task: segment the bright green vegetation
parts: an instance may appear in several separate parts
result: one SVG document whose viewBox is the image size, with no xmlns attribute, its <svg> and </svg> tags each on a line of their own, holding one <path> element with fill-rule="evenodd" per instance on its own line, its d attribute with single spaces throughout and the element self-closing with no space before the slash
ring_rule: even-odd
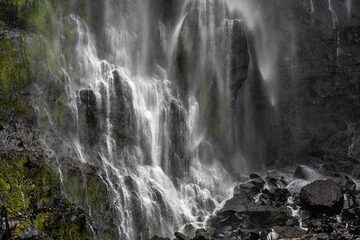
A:
<svg viewBox="0 0 360 240">
<path fill-rule="evenodd" d="M 15 230 L 11 232 L 13 239 L 23 239 L 25 230 L 30 228 L 35 229 L 45 238 L 76 239 L 88 239 L 88 230 L 86 224 L 85 214 L 82 214 L 68 203 L 60 198 L 60 187 L 59 178 L 56 173 L 41 166 L 35 165 L 24 156 L 20 154 L 15 153 L 13 154 L 6 154 L 6 156 L 0 156 L 0 195 L 3 200 L 2 204 L 6 207 L 9 219 L 18 221 Z"/>
<path fill-rule="evenodd" d="M 63 17 L 70 14 L 74 11 L 86 21 L 91 18 L 92 0 L 0 0 L 0 125 L 9 123 L 10 111 L 25 122 L 32 123 L 34 114 L 29 102 L 29 98 L 34 92 L 34 83 L 40 86 L 51 82 L 51 99 L 47 101 L 53 117 L 58 127 L 66 127 L 64 119 L 68 97 L 64 88 L 66 78 L 60 62 L 61 55 L 70 60 L 74 48 L 74 24 L 69 21 L 65 21 Z M 12 233 L 12 239 L 25 239 L 24 233 L 31 229 L 35 229 L 43 239 L 67 239 L 71 240 L 92 239 L 92 234 L 88 226 L 88 218 L 97 223 L 99 239 L 112 239 L 116 238 L 117 231 L 110 216 L 110 205 L 106 203 L 108 193 L 105 184 L 94 170 L 80 171 L 78 167 L 64 166 L 64 181 L 62 186 L 58 172 L 53 170 L 50 164 L 43 164 L 44 159 L 35 159 L 25 154 L 15 152 L 9 153 L 0 153 L 0 207 L 5 205 L 10 221 L 17 223 Z M 39 115 L 40 122 L 47 121 L 47 113 L 40 110 Z M 100 225 L 104 225 L 106 229 L 101 229 Z"/>
<path fill-rule="evenodd" d="M 27 119 L 29 115 L 29 108 L 27 102 L 31 84 L 30 84 L 35 77 L 48 75 L 48 67 L 49 63 L 53 63 L 55 58 L 51 51 L 47 51 L 50 41 L 44 39 L 54 34 L 51 30 L 53 25 L 53 21 L 50 6 L 47 1 L 7 0 L 1 0 L 0 3 L 0 117 L 6 121 L 10 110 L 14 111 L 19 115 Z"/>
<path fill-rule="evenodd" d="M 63 1 L 53 0 L 0 0 L 0 122 L 7 123 L 11 111 L 25 121 L 31 121 L 32 110 L 29 104 L 29 95 L 33 94 L 32 84 L 35 80 L 39 85 L 55 78 L 62 79 L 62 70 L 59 62 L 61 49 L 59 42 L 59 34 L 66 35 L 66 38 L 73 38 L 70 29 L 60 28 L 55 20 L 58 16 L 60 11 L 59 7 Z M 87 217 L 85 204 L 77 204 L 83 208 L 76 208 L 77 202 L 71 202 L 65 198 L 61 188 L 59 174 L 43 163 L 44 159 L 29 160 L 28 156 L 16 152 L 0 153 L 0 206 L 5 206 L 10 221 L 14 222 L 17 226 L 11 232 L 13 240 L 24 239 L 27 232 L 32 229 L 45 239 L 70 239 L 74 240 L 91 239 L 91 235 L 87 223 Z M 59 86 L 53 86 L 57 88 L 54 98 L 54 115 L 60 126 L 62 122 L 62 113 L 67 96 Z M 74 180 L 81 183 L 81 176 L 75 175 Z M 68 48 L 67 52 L 72 53 Z M 68 31 L 66 33 L 58 31 Z"/>
</svg>

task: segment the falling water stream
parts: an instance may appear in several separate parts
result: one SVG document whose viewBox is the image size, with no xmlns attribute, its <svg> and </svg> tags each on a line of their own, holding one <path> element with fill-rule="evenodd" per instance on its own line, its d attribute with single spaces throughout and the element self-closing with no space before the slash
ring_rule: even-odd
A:
<svg viewBox="0 0 360 240">
<path fill-rule="evenodd" d="M 228 10 L 225 2 L 215 0 L 181 1 L 170 21 L 166 19 L 160 19 L 152 12 L 157 6 L 150 1 L 108 0 L 103 3 L 103 25 L 100 33 L 79 15 L 72 13 L 59 19 L 59 27 L 69 29 L 72 41 L 61 35 L 59 39 L 72 47 L 71 53 L 62 55 L 62 69 L 64 73 L 60 81 L 66 93 L 64 100 L 68 113 L 67 127 L 61 128 L 51 113 L 49 105 L 45 100 L 38 104 L 40 110 L 47 113 L 50 128 L 63 138 L 65 147 L 76 153 L 76 158 L 82 163 L 93 165 L 99 168 L 99 175 L 106 185 L 110 194 L 111 201 L 117 211 L 113 213 L 120 239 L 135 239 L 145 231 L 149 231 L 153 234 L 170 235 L 184 225 L 190 223 L 197 227 L 204 227 L 206 216 L 211 213 L 221 201 L 229 196 L 232 183 L 226 171 L 215 154 L 207 154 L 205 160 L 201 148 L 212 149 L 207 133 L 209 125 L 206 120 L 204 105 L 210 97 L 211 92 L 200 93 L 209 76 L 217 82 L 220 109 L 218 114 L 230 116 L 230 65 L 232 20 L 227 18 Z M 184 96 L 176 79 L 180 74 L 173 66 L 178 59 L 179 51 L 188 51 L 186 41 L 199 51 L 198 58 L 199 64 L 193 69 L 193 73 L 186 76 L 186 90 L 189 94 Z M 224 120 L 219 122 L 218 131 L 224 131 L 231 123 Z M 198 39 L 194 39 L 194 34 L 198 35 Z M 38 85 L 39 91 L 45 91 Z"/>
<path fill-rule="evenodd" d="M 243 24 L 254 34 L 256 57 L 269 100 L 274 107 L 277 103 L 276 65 L 280 48 L 276 34 L 270 34 L 271 29 L 267 29 L 260 12 L 254 11 L 258 6 L 251 1 L 199 0 L 172 1 L 162 5 L 162 1 L 146 0 L 107 0 L 101 3 L 100 16 L 94 16 L 96 24 L 74 12 L 60 17 L 58 22 L 59 28 L 66 29 L 68 34 L 60 34 L 58 44 L 66 46 L 69 50 L 60 54 L 63 76 L 53 81 L 65 90 L 60 99 L 67 109 L 65 121 L 56 122 L 57 114 L 51 114 L 49 97 L 38 100 L 38 111 L 46 113 L 49 131 L 56 132 L 62 143 L 52 143 L 44 136 L 43 141 L 56 156 L 60 151 L 74 152 L 76 161 L 96 167 L 99 175 L 108 189 L 110 201 L 116 211 L 112 214 L 118 228 L 119 239 L 135 239 L 145 231 L 155 234 L 169 236 L 189 223 L 196 227 L 205 227 L 206 219 L 222 201 L 230 196 L 233 182 L 228 172 L 229 164 L 225 164 L 225 158 L 235 158 L 239 166 L 246 167 L 237 149 L 237 142 L 233 129 L 232 53 L 233 46 L 237 44 L 239 32 L 244 31 Z M 332 14 L 335 28 L 337 23 L 337 16 L 329 0 L 329 10 Z M 46 95 L 49 90 L 38 85 L 39 95 Z M 351 1 L 347 1 L 348 11 L 351 12 Z M 164 7 L 162 15 L 158 12 L 158 7 Z"/>
</svg>

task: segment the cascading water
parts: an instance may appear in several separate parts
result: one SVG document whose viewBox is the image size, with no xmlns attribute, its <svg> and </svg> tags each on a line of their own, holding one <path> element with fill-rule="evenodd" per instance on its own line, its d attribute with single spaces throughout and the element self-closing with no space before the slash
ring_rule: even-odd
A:
<svg viewBox="0 0 360 240">
<path fill-rule="evenodd" d="M 346 3 L 347 13 L 350 18 L 352 5 L 352 0 L 346 0 Z"/>
<path fill-rule="evenodd" d="M 62 66 L 63 76 L 53 80 L 65 90 L 60 103 L 64 104 L 67 110 L 65 121 L 56 121 L 62 114 L 52 114 L 49 110 L 50 98 L 38 99 L 38 112 L 47 112 L 48 130 L 58 133 L 60 144 L 52 142 L 44 137 L 44 141 L 55 154 L 74 152 L 78 161 L 97 167 L 99 175 L 106 185 L 115 211 L 113 216 L 117 225 L 120 239 L 134 239 L 148 231 L 153 234 L 170 235 L 184 224 L 191 223 L 197 227 L 203 227 L 206 219 L 223 198 L 228 198 L 231 181 L 221 161 L 220 147 L 215 147 L 212 139 L 216 139 L 217 144 L 225 146 L 229 154 L 234 151 L 234 136 L 232 130 L 232 107 L 234 99 L 233 82 L 234 71 L 232 66 L 234 42 L 240 39 L 233 36 L 235 30 L 243 32 L 240 20 L 231 19 L 226 2 L 213 0 L 184 1 L 170 6 L 174 16 L 158 16 L 155 9 L 162 4 L 151 1 L 108 0 L 101 4 L 98 11 L 104 15 L 93 25 L 75 13 L 62 16 L 58 22 L 59 28 L 67 29 L 67 35 L 60 34 L 58 43 L 64 49 L 71 49 L 62 52 Z M 182 69 L 178 68 L 185 59 L 193 64 Z M 216 108 L 210 110 L 210 102 L 217 96 Z M 39 92 L 45 93 L 52 91 L 38 85 Z M 236 59 L 237 63 L 248 60 L 246 54 L 243 59 Z M 241 76 L 242 82 L 247 77 Z"/>
<path fill-rule="evenodd" d="M 335 39 L 336 53 L 338 57 L 340 54 L 341 49 L 340 48 L 340 39 L 339 24 L 339 20 L 336 11 L 334 9 L 333 5 L 332 0 L 328 0 L 329 11 L 331 12 L 332 20 L 333 24 L 334 34 L 336 35 Z"/>
</svg>

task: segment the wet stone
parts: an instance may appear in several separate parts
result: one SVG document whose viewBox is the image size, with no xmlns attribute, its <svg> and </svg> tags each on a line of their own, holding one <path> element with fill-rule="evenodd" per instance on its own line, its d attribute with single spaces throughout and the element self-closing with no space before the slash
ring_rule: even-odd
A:
<svg viewBox="0 0 360 240">
<path fill-rule="evenodd" d="M 301 189 L 300 196 L 300 200 L 303 208 L 311 211 L 315 213 L 317 212 L 320 213 L 333 214 L 340 213 L 342 209 L 344 200 L 341 186 L 333 181 L 325 180 L 318 180 L 307 185 Z"/>
</svg>

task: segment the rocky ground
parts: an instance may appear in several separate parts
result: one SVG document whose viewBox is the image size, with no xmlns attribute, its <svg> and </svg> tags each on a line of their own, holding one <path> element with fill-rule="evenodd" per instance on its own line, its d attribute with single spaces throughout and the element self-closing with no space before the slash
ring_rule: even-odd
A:
<svg viewBox="0 0 360 240">
<path fill-rule="evenodd" d="M 232 197 L 223 203 L 222 207 L 216 211 L 209 219 L 207 223 L 207 229 L 199 229 L 195 231 L 189 224 L 182 233 L 175 233 L 175 239 L 180 240 L 190 239 L 194 240 L 221 239 L 311 239 L 360 239 L 360 192 L 355 181 L 347 175 L 335 172 L 319 164 L 311 168 L 303 165 L 282 171 L 268 171 L 265 175 L 252 174 L 244 181 L 235 186 Z M 359 162 L 354 162 L 352 166 L 355 169 L 359 167 Z M 151 240 L 167 239 L 155 236 Z"/>
</svg>

